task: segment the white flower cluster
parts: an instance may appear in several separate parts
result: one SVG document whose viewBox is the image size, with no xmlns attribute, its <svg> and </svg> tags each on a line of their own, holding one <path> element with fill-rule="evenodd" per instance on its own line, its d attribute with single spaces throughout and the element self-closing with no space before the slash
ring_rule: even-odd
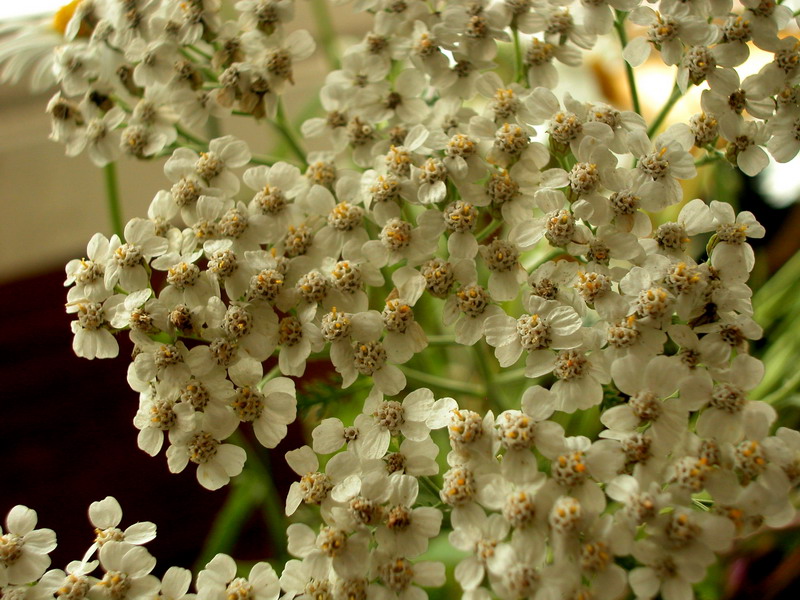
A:
<svg viewBox="0 0 800 600">
<path fill-rule="evenodd" d="M 791 521 L 790 491 L 800 482 L 800 434 L 783 428 L 771 432 L 777 416 L 771 406 L 746 398 L 763 377 L 763 364 L 749 355 L 748 342 L 761 336 L 746 283 L 755 261 L 748 239 L 765 235 L 755 217 L 718 201 L 684 200 L 680 181 L 696 176 L 695 160 L 727 160 L 752 176 L 774 159 L 787 162 L 800 150 L 800 40 L 779 36 L 792 12 L 770 0 L 657 3 L 658 11 L 635 0 L 456 2 L 365 0 L 355 6 L 374 15 L 374 26 L 326 78 L 319 95 L 325 115 L 302 124 L 303 136 L 324 138 L 329 150 L 305 155 L 283 117 L 279 94 L 293 82 L 293 65 L 315 49 L 310 33 L 285 30 L 295 10 L 291 0 L 240 0 L 237 21 L 222 21 L 216 0 L 78 1 L 54 64 L 62 91 L 50 102 L 54 138 L 104 166 L 122 152 L 137 158 L 169 156 L 163 170 L 171 185 L 154 196 L 147 218 L 133 218 L 120 235 L 92 237 L 85 257 L 66 266 L 76 354 L 91 359 L 117 356 L 116 334 L 127 331 L 136 349 L 127 380 L 142 400 L 135 420 L 141 448 L 154 456 L 168 434 L 167 460 L 172 472 L 196 462 L 199 483 L 216 490 L 242 471 L 246 453 L 227 440 L 241 423 L 251 423 L 261 445 L 275 448 L 297 415 L 294 382 L 313 353 L 326 352 L 346 388 L 367 377 L 372 392 L 352 427 L 330 417 L 313 430 L 313 446 L 289 452 L 286 459 L 299 477 L 286 498 L 287 516 L 304 503 L 318 507 L 325 524 L 317 531 L 298 523 L 288 529 L 290 560 L 279 582 L 287 598 L 423 598 L 420 587 L 444 583 L 444 565 L 418 560 L 448 515 L 450 545 L 469 554 L 454 570 L 466 598 L 618 598 L 630 587 L 638 598 L 684 599 L 735 535 Z M 636 67 L 656 51 L 676 72 L 676 93 L 704 84 L 701 113 L 658 134 L 637 112 L 555 95 L 556 61 L 575 66 L 600 37 L 616 30 L 624 44 L 627 20 L 643 28 L 622 53 Z M 479 414 L 424 388 L 408 392 L 405 364 L 429 346 L 417 304 L 442 307 L 435 319 L 461 345 L 489 344 L 501 369 L 524 361 L 523 376 L 532 380 L 517 409 Z M 253 156 L 245 143 L 229 135 L 205 142 L 189 131 L 232 112 L 270 120 L 296 153 L 295 162 Z M 229 598 L 278 594 L 273 571 L 265 569 L 233 584 L 234 564 L 220 557 L 197 578 L 200 595 L 226 590 Z M 567 433 L 551 416 L 585 410 L 604 426 L 596 439 Z M 759 73 L 741 81 L 735 68 L 747 60 L 750 42 L 775 56 Z M 442 480 L 430 431 L 447 427 L 451 446 Z M 678 219 L 653 227 L 648 214 L 681 203 Z M 697 261 L 689 252 L 692 237 L 710 235 L 706 258 Z M 498 66 L 513 53 L 515 77 L 507 82 Z M 265 377 L 262 364 L 275 355 L 278 369 Z M 638 565 L 628 573 L 617 563 L 627 555 Z M 317 454 L 333 454 L 321 470 Z M 115 545 L 120 562 L 131 549 Z"/>
<path fill-rule="evenodd" d="M 36 512 L 24 506 L 14 506 L 7 518 L 8 533 L 0 536 L 0 589 L 3 597 L 15 600 L 51 600 L 55 598 L 68 598 L 72 600 L 143 600 L 160 597 L 176 600 L 220 600 L 234 598 L 253 598 L 259 600 L 277 600 L 279 592 L 278 577 L 271 566 L 262 561 L 252 567 L 248 578 L 237 577 L 234 560 L 225 554 L 217 554 L 197 576 L 196 585 L 197 593 L 188 593 L 192 578 L 189 570 L 175 566 L 168 568 L 161 580 L 152 574 L 157 560 L 142 546 L 156 538 L 156 526 L 149 522 L 139 522 L 121 531 L 118 526 L 122 519 L 122 509 L 115 498 L 107 497 L 90 505 L 89 516 L 95 532 L 95 540 L 82 559 L 70 562 L 65 569 L 48 569 L 50 562 L 49 554 L 57 546 L 55 533 L 48 529 L 34 530 L 37 520 Z"/>
</svg>

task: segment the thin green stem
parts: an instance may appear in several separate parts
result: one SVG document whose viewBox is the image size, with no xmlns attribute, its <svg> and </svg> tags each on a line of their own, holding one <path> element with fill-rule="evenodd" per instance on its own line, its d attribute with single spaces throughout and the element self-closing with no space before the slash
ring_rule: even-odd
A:
<svg viewBox="0 0 800 600">
<path fill-rule="evenodd" d="M 525 87 L 529 87 L 527 77 L 526 77 L 523 63 L 521 43 L 517 27 L 512 27 L 514 55 L 514 81 L 518 83 L 523 82 Z"/>
<path fill-rule="evenodd" d="M 501 226 L 503 225 L 504 221 L 500 219 L 493 219 L 485 228 L 478 232 L 475 236 L 477 241 L 481 242 L 493 233 Z"/>
<path fill-rule="evenodd" d="M 414 369 L 405 365 L 398 366 L 408 378 L 424 385 L 436 387 L 449 392 L 470 395 L 482 399 L 485 395 L 485 390 L 480 386 L 466 382 L 459 381 L 435 375 Z"/>
<path fill-rule="evenodd" d="M 268 527 L 271 540 L 277 555 L 284 556 L 286 552 L 286 524 L 284 504 L 275 486 L 275 481 L 270 469 L 268 452 L 260 448 L 254 448 L 246 438 L 237 431 L 229 438 L 247 451 L 248 460 L 246 464 L 257 482 L 257 490 L 260 494 L 260 504 L 262 515 Z"/>
<path fill-rule="evenodd" d="M 450 335 L 446 335 L 427 335 L 428 346 L 449 346 L 455 344 L 454 336 Z"/>
<path fill-rule="evenodd" d="M 202 139 L 196 136 L 177 124 L 176 126 L 176 130 L 179 136 L 184 138 L 190 142 L 201 147 L 206 148 L 208 147 L 208 141 Z"/>
<path fill-rule="evenodd" d="M 260 390 L 263 389 L 264 385 L 269 381 L 274 378 L 280 373 L 280 369 L 277 363 L 271 370 L 266 373 L 258 383 L 256 387 Z"/>
<path fill-rule="evenodd" d="M 271 122 L 276 131 L 281 135 L 292 151 L 299 160 L 305 169 L 308 165 L 306 158 L 306 154 L 295 137 L 291 130 L 281 101 L 279 99 L 278 103 L 276 117 Z"/>
<path fill-rule="evenodd" d="M 278 162 L 279 162 L 285 159 L 279 157 L 271 155 L 261 154 L 256 155 L 252 155 L 250 162 L 254 164 L 271 166 Z"/>
<path fill-rule="evenodd" d="M 195 567 L 201 570 L 217 553 L 230 553 L 233 548 L 240 533 L 258 500 L 255 488 L 252 484 L 253 475 L 246 470 L 232 481 L 228 495 L 221 509 L 217 513 L 197 561 Z"/>
<path fill-rule="evenodd" d="M 761 401 L 771 404 L 779 403 L 792 394 L 797 391 L 800 386 L 800 370 L 795 370 L 793 376 L 786 380 L 780 388 L 761 398 Z"/>
<path fill-rule="evenodd" d="M 103 168 L 104 172 L 104 179 L 108 211 L 113 231 L 117 234 L 120 239 L 124 241 L 124 223 L 121 208 L 116 167 L 116 163 L 110 162 Z"/>
<path fill-rule="evenodd" d="M 649 127 L 647 132 L 649 137 L 652 137 L 659 129 L 670 112 L 671 110 L 683 94 L 676 82 L 670 96 L 658 114 Z"/>
<path fill-rule="evenodd" d="M 633 68 L 627 61 L 624 61 L 626 70 L 626 76 L 628 81 L 631 97 L 633 110 L 637 113 L 641 115 L 641 108 Z M 625 28 L 625 19 L 628 13 L 621 11 L 616 11 L 616 19 L 614 24 L 623 50 L 628 43 L 627 34 Z"/>
<path fill-rule="evenodd" d="M 720 152 L 713 153 L 709 153 L 704 157 L 695 161 L 695 166 L 699 167 L 714 163 L 725 158 L 724 154 Z"/>
<path fill-rule="evenodd" d="M 311 9 L 318 33 L 318 39 L 328 62 L 331 70 L 339 70 L 339 59 L 337 50 L 335 46 L 337 37 L 333 25 L 333 20 L 328 6 L 326 0 L 311 0 Z"/>
<path fill-rule="evenodd" d="M 440 489 L 432 479 L 428 476 L 420 476 L 418 479 L 425 488 L 433 495 L 436 500 L 440 499 Z"/>
<path fill-rule="evenodd" d="M 187 48 L 191 50 L 197 54 L 210 61 L 212 58 L 212 56 L 194 45 L 188 45 Z"/>
<path fill-rule="evenodd" d="M 518 368 L 520 369 L 506 370 L 497 375 L 495 379 L 495 384 L 502 385 L 521 381 L 525 379 L 525 368 Z"/>
</svg>

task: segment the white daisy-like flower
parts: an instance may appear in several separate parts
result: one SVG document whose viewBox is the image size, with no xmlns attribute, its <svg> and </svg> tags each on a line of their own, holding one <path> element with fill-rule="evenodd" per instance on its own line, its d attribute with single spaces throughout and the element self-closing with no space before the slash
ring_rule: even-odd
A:
<svg viewBox="0 0 800 600">
<path fill-rule="evenodd" d="M 628 403 L 616 406 L 605 411 L 601 417 L 601 422 L 610 429 L 621 431 L 634 431 L 639 425 L 650 422 L 651 426 L 649 430 L 653 440 L 653 451 L 657 454 L 666 454 L 680 439 L 686 428 L 688 417 L 688 409 L 685 402 L 675 399 L 668 399 L 678 387 L 680 370 L 677 364 L 665 356 L 659 356 L 647 361 L 630 356 L 616 361 L 611 365 L 611 374 L 615 384 L 620 391 L 630 396 Z"/>
<path fill-rule="evenodd" d="M 580 345 L 582 341 L 580 330 L 582 326 L 582 320 L 572 307 L 563 305 L 554 300 L 546 300 L 538 296 L 530 295 L 525 303 L 526 313 L 517 319 L 505 314 L 495 315 L 488 318 L 486 324 L 486 342 L 495 348 L 495 355 L 503 368 L 515 364 L 524 350 L 526 354 L 526 377 L 538 377 L 554 369 L 554 358 L 550 349 L 559 350 L 574 348 Z"/>
<path fill-rule="evenodd" d="M 385 518 L 374 534 L 381 549 L 394 552 L 401 556 L 414 557 L 426 551 L 429 539 L 436 537 L 439 532 L 442 520 L 442 512 L 434 507 L 422 506 L 415 507 L 419 490 L 418 479 L 409 475 L 397 474 L 389 478 L 389 487 L 388 504 L 385 511 Z"/>
<path fill-rule="evenodd" d="M 651 540 L 639 540 L 633 546 L 632 555 L 645 566 L 634 568 L 629 574 L 629 584 L 638 598 L 645 599 L 654 598 L 660 591 L 664 600 L 685 600 L 693 597 L 692 584 L 697 583 L 704 578 L 708 564 L 713 561 L 713 554 L 707 551 L 699 555 L 673 551 Z"/>
<path fill-rule="evenodd" d="M 115 358 L 120 350 L 116 339 L 109 329 L 111 320 L 116 312 L 117 307 L 124 301 L 125 296 L 118 294 L 107 299 L 103 303 L 84 300 L 75 300 L 67 304 L 67 313 L 76 314 L 78 318 L 70 324 L 74 335 L 72 347 L 77 356 L 88 359 L 101 358 Z"/>
<path fill-rule="evenodd" d="M 149 283 L 149 277 L 146 266 L 153 258 L 166 252 L 168 248 L 168 243 L 166 239 L 156 236 L 150 220 L 136 218 L 129 221 L 124 230 L 125 244 L 115 235 L 110 240 L 104 278 L 106 287 L 112 290 L 118 283 L 126 292 L 134 292 L 147 288 Z"/>
<path fill-rule="evenodd" d="M 253 565 L 247 578 L 237 576 L 237 567 L 235 561 L 229 556 L 225 554 L 217 554 L 197 576 L 197 600 L 229 600 L 231 596 L 238 598 L 250 598 L 254 600 L 277 600 L 280 590 L 278 578 L 272 566 L 265 562 L 259 562 Z"/>
<path fill-rule="evenodd" d="M 239 179 L 230 169 L 244 166 L 249 162 L 251 155 L 246 143 L 230 135 L 211 140 L 209 144 L 209 150 L 199 154 L 189 148 L 180 148 L 175 151 L 165 165 L 165 172 L 171 180 L 176 180 L 187 174 L 194 173 L 208 185 L 234 194 L 239 191 L 240 184 Z"/>
<path fill-rule="evenodd" d="M 623 51 L 623 57 L 634 68 L 647 61 L 653 46 L 659 50 L 665 65 L 676 65 L 680 60 L 684 43 L 690 46 L 704 45 L 714 41 L 718 31 L 702 17 L 689 14 L 690 9 L 682 4 L 672 6 L 669 13 L 656 11 L 646 6 L 636 7 L 627 18 L 635 24 L 649 27 L 646 35 L 636 37 L 627 44 Z"/>
<path fill-rule="evenodd" d="M 331 567 L 338 576 L 344 579 L 364 576 L 369 563 L 369 548 L 370 536 L 366 531 L 359 531 L 352 534 L 332 526 L 324 526 L 317 535 L 305 524 L 296 523 L 289 526 L 287 530 L 288 540 L 288 549 L 291 554 L 304 559 L 309 562 L 312 570 L 326 570 Z"/>
<path fill-rule="evenodd" d="M 252 423 L 256 439 L 266 448 L 275 448 L 287 434 L 287 426 L 295 420 L 297 411 L 296 391 L 294 381 L 286 377 L 275 377 L 259 388 L 259 383 L 262 377 L 258 370 L 246 373 L 229 373 L 231 379 L 236 386 L 229 402 L 238 420 L 243 423 Z"/>
<path fill-rule="evenodd" d="M 140 405 L 133 421 L 135 427 L 140 430 L 137 439 L 137 445 L 151 456 L 155 456 L 161 449 L 164 439 L 164 434 L 174 428 L 183 431 L 191 431 L 194 426 L 194 410 L 191 404 L 168 399 L 148 390 L 151 393 L 142 393 L 140 397 Z"/>
<path fill-rule="evenodd" d="M 609 368 L 605 357 L 599 350 L 598 340 L 585 339 L 583 344 L 576 348 L 559 351 L 555 358 L 553 371 L 557 379 L 551 388 L 555 398 L 555 410 L 571 413 L 577 410 L 584 410 L 601 403 L 603 394 L 603 384 L 608 383 L 610 376 Z"/>
<path fill-rule="evenodd" d="M 70 260 L 65 267 L 67 276 L 64 286 L 75 285 L 68 291 L 68 301 L 79 298 L 85 298 L 95 302 L 101 302 L 113 294 L 113 288 L 106 285 L 104 277 L 109 259 L 109 249 L 110 243 L 108 239 L 100 233 L 96 233 L 90 240 L 87 246 L 87 258 Z"/>
<path fill-rule="evenodd" d="M 743 211 L 736 215 L 732 206 L 726 203 L 713 200 L 710 206 L 716 227 L 716 242 L 711 253 L 711 264 L 720 271 L 721 276 L 726 279 L 746 280 L 755 263 L 755 257 L 751 246 L 746 243 L 746 238 L 762 238 L 765 234 L 765 228 L 757 222 L 754 215 L 748 211 Z"/>
<path fill-rule="evenodd" d="M 744 120 L 740 115 L 729 115 L 720 116 L 719 127 L 721 136 L 729 142 L 726 153 L 730 161 L 735 163 L 742 172 L 750 176 L 755 176 L 769 165 L 769 157 L 764 149 L 769 139 L 769 133 L 763 121 Z"/>
<path fill-rule="evenodd" d="M 757 386 L 764 374 L 764 364 L 759 360 L 746 354 L 740 354 L 733 360 L 729 369 L 715 373 L 714 377 L 718 382 L 711 391 L 705 387 L 707 406 L 697 419 L 696 428 L 698 435 L 704 438 L 711 438 L 721 442 L 738 443 L 744 438 L 750 439 L 763 437 L 778 415 L 771 405 L 763 402 L 747 400 L 746 393 Z"/>
<path fill-rule="evenodd" d="M 197 479 L 202 486 L 208 489 L 215 490 L 229 483 L 231 477 L 238 475 L 242 471 L 246 458 L 246 451 L 239 446 L 221 442 L 231 435 L 236 428 L 238 422 L 218 423 L 205 414 L 196 412 L 196 428 L 190 432 L 170 431 L 171 446 L 167 451 L 168 466 L 171 472 L 176 473 L 183 471 L 190 461 L 197 464 Z"/>
<path fill-rule="evenodd" d="M 509 531 L 509 524 L 502 515 L 494 513 L 487 516 L 483 509 L 473 503 L 453 511 L 451 518 L 453 528 L 448 538 L 454 548 L 471 553 L 471 555 L 459 562 L 455 570 L 455 578 L 465 591 L 475 589 L 482 581 L 486 573 L 500 574 L 500 560 L 494 551 L 495 547 L 506 538 Z"/>
<path fill-rule="evenodd" d="M 160 586 L 159 580 L 150 573 L 155 566 L 156 560 L 145 548 L 116 541 L 109 541 L 101 546 L 99 553 L 100 563 L 105 572 L 104 576 L 89 590 L 88 597 L 92 600 L 143 600 L 150 597 L 156 593 Z"/>
<path fill-rule="evenodd" d="M 88 574 L 95 570 L 100 562 L 96 560 L 87 562 L 75 560 L 69 563 L 65 570 L 57 569 L 52 569 L 46 572 L 32 589 L 30 587 L 26 598 L 38 600 L 50 600 L 58 590 L 65 590 L 65 595 L 69 595 L 76 600 L 84 600 L 90 588 L 97 583 L 97 579 Z"/>
<path fill-rule="evenodd" d="M 349 451 L 337 454 L 327 462 L 325 472 L 319 472 L 319 461 L 315 452 L 309 446 L 305 446 L 286 453 L 285 458 L 292 470 L 300 476 L 300 480 L 292 483 L 286 500 L 285 513 L 290 517 L 302 503 L 321 506 L 323 513 L 327 515 L 334 504 L 348 500 L 358 494 L 361 486 L 361 480 L 359 476 L 360 462 L 355 452 Z"/>
<path fill-rule="evenodd" d="M 403 435 L 407 440 L 422 441 L 429 437 L 431 429 L 438 429 L 444 427 L 447 421 L 449 412 L 457 407 L 455 400 L 451 398 L 434 399 L 433 392 L 426 388 L 420 388 L 406 395 L 402 402 L 384 400 L 381 393 L 375 388 L 364 402 L 363 413 L 372 416 L 371 423 L 367 423 L 361 428 L 365 436 L 370 436 L 373 428 L 381 431 L 376 441 L 382 448 L 381 457 L 388 448 L 392 436 Z"/>
<path fill-rule="evenodd" d="M 378 600 L 420 600 L 428 595 L 418 586 L 429 587 L 439 587 L 445 584 L 446 578 L 444 564 L 440 562 L 426 561 L 412 562 L 408 560 L 402 552 L 390 553 L 382 550 L 378 550 L 371 555 L 372 571 L 383 585 L 373 584 L 369 585 L 369 597 Z"/>
<path fill-rule="evenodd" d="M 646 132 L 639 130 L 632 131 L 628 138 L 630 151 L 638 160 L 635 178 L 639 186 L 637 193 L 643 197 L 651 196 L 660 203 L 659 210 L 676 203 L 682 198 L 683 193 L 678 180 L 690 179 L 696 176 L 696 169 L 693 156 L 687 151 L 693 146 L 693 135 L 682 135 L 680 129 L 669 129 L 651 142 Z"/>
<path fill-rule="evenodd" d="M 18 504 L 7 514 L 5 532 L 0 527 L 0 583 L 4 586 L 10 584 L 15 585 L 32 583 L 39 579 L 50 564 L 50 559 L 48 555 L 56 546 L 56 533 L 49 529 L 34 529 L 37 523 L 37 512 L 27 507 Z"/>
<path fill-rule="evenodd" d="M 90 522 L 95 528 L 95 541 L 83 557 L 83 562 L 87 562 L 93 555 L 96 550 L 103 547 L 107 542 L 122 542 L 132 545 L 141 545 L 152 541 L 156 536 L 156 526 L 151 522 L 138 522 L 128 527 L 124 531 L 118 528 L 122 518 L 122 510 L 118 501 L 110 495 L 101 501 L 94 502 L 90 505 L 88 513 Z"/>
<path fill-rule="evenodd" d="M 493 298 L 485 288 L 477 283 L 477 272 L 473 261 L 465 261 L 460 280 L 462 284 L 454 294 L 447 296 L 443 310 L 442 319 L 445 326 L 454 325 L 456 342 L 465 345 L 474 345 L 484 334 L 487 322 L 490 317 L 503 314 L 502 308 L 493 302 Z"/>
</svg>

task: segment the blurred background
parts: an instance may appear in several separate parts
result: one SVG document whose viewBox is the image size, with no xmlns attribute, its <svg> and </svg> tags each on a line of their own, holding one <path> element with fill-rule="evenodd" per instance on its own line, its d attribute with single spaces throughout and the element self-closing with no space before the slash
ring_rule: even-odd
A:
<svg viewBox="0 0 800 600">
<path fill-rule="evenodd" d="M 61 145 L 48 141 L 50 125 L 44 110 L 52 92 L 31 95 L 26 82 L 0 86 L 0 202 L 3 217 L 0 221 L 0 397 L 0 477 L 4 481 L 0 516 L 19 503 L 39 511 L 39 526 L 56 529 L 60 546 L 52 555 L 55 568 L 80 557 L 94 536 L 85 513 L 89 503 L 113 494 L 123 505 L 123 527 L 143 519 L 159 524 L 159 537 L 147 547 L 159 560 L 159 575 L 169 566 L 203 564 L 212 548 L 227 546 L 237 559 L 252 560 L 274 557 L 265 522 L 257 510 L 246 511 L 234 520 L 214 522 L 220 508 L 232 512 L 230 497 L 253 483 L 244 480 L 213 494 L 197 485 L 193 467 L 178 475 L 169 474 L 163 454 L 152 459 L 138 449 L 132 420 L 139 400 L 124 381 L 131 346 L 122 345 L 119 359 L 87 362 L 72 355 L 69 319 L 65 312 L 64 265 L 69 259 L 85 256 L 88 239 L 98 230 L 108 235 L 112 229 L 106 211 L 102 172 L 85 157 L 67 158 Z M 767 363 L 767 377 L 755 394 L 772 402 L 781 413 L 781 425 L 797 428 L 800 423 L 800 278 L 800 160 L 785 165 L 772 165 L 756 178 L 748 178 L 725 164 L 708 165 L 685 188 L 685 198 L 721 199 L 753 213 L 767 229 L 767 237 L 755 241 L 758 264 L 751 280 L 756 295 L 757 319 L 766 331 L 754 352 Z M 701 598 L 797 598 L 800 567 L 800 538 L 795 527 L 751 536 L 727 556 L 698 591 Z M 629 94 L 616 39 L 608 38 L 588 57 L 584 68 L 562 68 L 560 91 L 569 90 L 574 97 L 627 107 Z M 125 220 L 143 215 L 156 192 L 167 185 L 161 161 L 120 161 L 118 171 Z M 320 49 L 297 69 L 296 84 L 285 100 L 290 117 L 298 124 L 317 110 L 316 92 L 329 67 Z M 653 60 L 636 72 L 646 117 L 653 118 L 671 91 L 674 74 Z M 255 152 L 271 153 L 277 145 L 269 125 L 235 117 L 224 122 L 221 131 L 245 138 Z M 30 0 L 24 3 L 0 2 L 0 28 L 47 21 L 39 16 L 60 3 Z M 297 424 L 280 447 L 259 457 L 272 471 L 283 496 L 294 477 L 283 461 L 283 453 L 302 444 L 304 433 Z M 370 19 L 362 15 L 354 18 L 348 5 L 333 8 L 334 26 L 343 49 L 369 28 Z M 672 111 L 670 121 L 685 121 L 699 109 L 699 93 L 689 93 Z M 294 25 L 316 31 L 305 0 L 297 2 L 298 17 Z M 741 76 L 757 71 L 770 58 L 756 51 Z M 308 385 L 329 373 L 321 366 L 311 369 L 299 386 Z M 654 219 L 661 221 L 676 217 L 680 205 Z M 243 530 L 240 542 L 233 546 L 229 538 Z"/>
</svg>

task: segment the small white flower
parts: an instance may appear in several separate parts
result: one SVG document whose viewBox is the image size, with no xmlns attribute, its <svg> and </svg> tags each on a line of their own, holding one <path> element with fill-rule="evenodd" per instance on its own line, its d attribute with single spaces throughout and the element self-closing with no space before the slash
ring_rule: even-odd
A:
<svg viewBox="0 0 800 600">
<path fill-rule="evenodd" d="M 156 538 L 156 525 L 150 522 L 138 522 L 128 527 L 123 531 L 117 527 L 122 519 L 122 510 L 116 498 L 109 496 L 103 500 L 94 502 L 89 506 L 89 519 L 95 530 L 96 537 L 94 542 L 82 559 L 84 563 L 89 560 L 97 549 L 109 542 L 122 542 L 133 545 L 142 545 Z"/>
<path fill-rule="evenodd" d="M 37 514 L 34 510 L 18 504 L 7 514 L 5 533 L 0 527 L 0 584 L 5 585 L 29 584 L 39 579 L 50 564 L 50 559 L 48 555 L 56 546 L 56 533 L 49 529 L 34 529 L 37 522 Z"/>
<path fill-rule="evenodd" d="M 248 578 L 237 577 L 237 568 L 235 562 L 230 556 L 223 554 L 217 554 L 197 576 L 197 600 L 228 600 L 232 597 L 237 598 L 250 598 L 254 600 L 277 600 L 280 590 L 278 578 L 272 566 L 265 562 L 256 563 L 251 569 Z"/>
</svg>

